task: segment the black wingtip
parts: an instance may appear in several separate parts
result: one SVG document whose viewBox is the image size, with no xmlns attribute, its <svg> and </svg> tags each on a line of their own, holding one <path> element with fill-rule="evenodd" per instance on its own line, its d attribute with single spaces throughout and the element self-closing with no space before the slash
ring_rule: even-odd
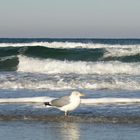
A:
<svg viewBox="0 0 140 140">
<path fill-rule="evenodd" d="M 48 102 L 44 102 L 44 105 L 46 106 L 50 106 L 52 105 Z"/>
</svg>

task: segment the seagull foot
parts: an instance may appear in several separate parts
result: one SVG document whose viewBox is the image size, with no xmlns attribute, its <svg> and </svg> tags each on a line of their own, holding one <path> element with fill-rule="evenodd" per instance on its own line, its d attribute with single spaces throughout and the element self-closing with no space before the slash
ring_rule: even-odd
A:
<svg viewBox="0 0 140 140">
<path fill-rule="evenodd" d="M 65 112 L 65 116 L 68 116 L 68 112 Z"/>
</svg>

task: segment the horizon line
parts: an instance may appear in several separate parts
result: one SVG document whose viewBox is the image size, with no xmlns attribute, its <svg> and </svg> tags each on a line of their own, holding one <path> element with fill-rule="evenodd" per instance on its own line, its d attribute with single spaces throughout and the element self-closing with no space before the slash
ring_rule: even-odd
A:
<svg viewBox="0 0 140 140">
<path fill-rule="evenodd" d="M 137 37 L 133 37 L 135 38 L 131 37 L 126 38 L 128 37 L 0 37 L 0 39 L 140 39 L 140 36 L 139 38 Z"/>
</svg>

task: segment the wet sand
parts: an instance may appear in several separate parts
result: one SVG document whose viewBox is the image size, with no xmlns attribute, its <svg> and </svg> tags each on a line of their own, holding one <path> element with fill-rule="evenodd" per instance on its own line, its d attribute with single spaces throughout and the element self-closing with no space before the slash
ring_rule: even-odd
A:
<svg viewBox="0 0 140 140">
<path fill-rule="evenodd" d="M 30 140 L 56 140 L 54 139 L 61 140 L 86 140 L 84 139 L 91 140 L 139 140 L 140 136 L 140 125 L 138 124 L 119 124 L 105 123 L 107 124 L 101 123 L 84 123 L 64 122 L 48 122 L 47 120 L 41 121 L 31 121 L 27 120 L 25 121 L 0 121 L 0 138 L 3 140 Z"/>
<path fill-rule="evenodd" d="M 109 117 L 105 116 L 68 116 L 52 115 L 54 116 L 50 115 L 46 115 L 38 116 L 34 115 L 30 116 L 24 115 L 0 115 L 0 121 L 14 121 L 12 120 L 21 121 L 27 121 L 25 120 L 32 121 L 39 121 L 56 122 L 64 122 L 81 123 L 128 123 L 126 124 L 131 123 L 135 123 L 140 124 L 140 117 L 120 117 L 122 116 L 118 117 L 108 116 Z"/>
</svg>

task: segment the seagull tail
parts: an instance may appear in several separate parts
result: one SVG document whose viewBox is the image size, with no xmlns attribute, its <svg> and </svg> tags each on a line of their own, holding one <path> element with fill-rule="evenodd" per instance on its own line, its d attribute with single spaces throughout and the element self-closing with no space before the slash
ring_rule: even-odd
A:
<svg viewBox="0 0 140 140">
<path fill-rule="evenodd" d="M 48 102 L 44 102 L 44 105 L 47 106 L 53 106 Z"/>
</svg>

